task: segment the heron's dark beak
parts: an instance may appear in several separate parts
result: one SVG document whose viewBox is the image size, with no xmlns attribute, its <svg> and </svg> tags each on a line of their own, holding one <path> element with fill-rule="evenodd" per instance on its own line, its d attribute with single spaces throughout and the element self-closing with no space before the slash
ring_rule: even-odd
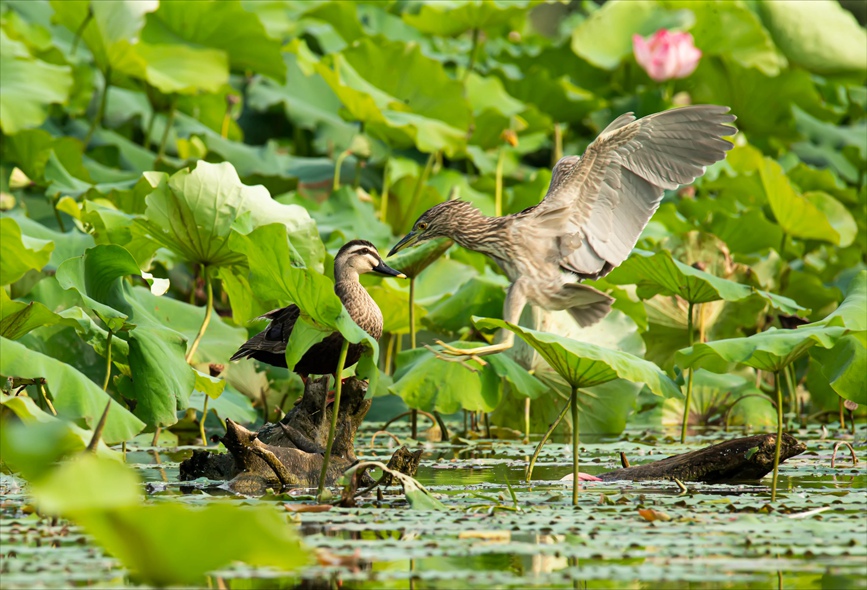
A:
<svg viewBox="0 0 867 590">
<path fill-rule="evenodd" d="M 392 248 L 386 257 L 390 257 L 398 252 L 417 243 L 421 236 L 421 232 L 411 231 Z"/>
<path fill-rule="evenodd" d="M 371 270 L 383 275 L 396 277 L 399 278 L 407 278 L 405 274 L 388 266 L 381 260 L 379 264 Z"/>
</svg>

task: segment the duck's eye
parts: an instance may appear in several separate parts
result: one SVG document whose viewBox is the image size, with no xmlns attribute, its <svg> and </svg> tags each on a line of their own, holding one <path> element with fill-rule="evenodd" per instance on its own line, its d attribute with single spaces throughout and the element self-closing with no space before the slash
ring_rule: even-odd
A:
<svg viewBox="0 0 867 590">
<path fill-rule="evenodd" d="M 417 225 L 417 229 L 422 231 L 426 229 L 428 226 L 428 224 L 424 222 L 422 222 Z"/>
</svg>

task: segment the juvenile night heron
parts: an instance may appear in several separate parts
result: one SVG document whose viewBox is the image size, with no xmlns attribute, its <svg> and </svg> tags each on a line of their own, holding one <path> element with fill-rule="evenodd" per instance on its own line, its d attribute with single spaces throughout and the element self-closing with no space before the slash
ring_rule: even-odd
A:
<svg viewBox="0 0 867 590">
<path fill-rule="evenodd" d="M 540 203 L 521 212 L 500 217 L 487 217 L 466 201 L 448 201 L 432 207 L 419 217 L 412 229 L 390 252 L 389 256 L 405 248 L 432 238 L 447 237 L 465 248 L 483 253 L 494 259 L 511 281 L 505 300 L 503 319 L 516 324 L 527 302 L 546 310 L 566 310 L 581 327 L 595 324 L 609 312 L 613 298 L 578 281 L 603 277 L 626 259 L 662 199 L 663 191 L 691 183 L 705 172 L 706 167 L 724 158 L 732 144 L 722 138 L 736 133 L 728 106 L 700 105 L 669 110 L 636 120 L 631 112 L 616 118 L 588 147 L 582 156 L 566 156 L 556 164 L 547 194 Z M 495 345 L 472 349 L 472 356 L 490 354 L 511 348 L 515 334 L 501 332 Z M 440 343 L 446 353 L 466 358 L 469 352 Z"/>
<path fill-rule="evenodd" d="M 372 271 L 383 275 L 405 278 L 403 274 L 385 264 L 373 244 L 362 240 L 354 240 L 345 244 L 339 251 L 334 261 L 335 291 L 352 320 L 375 339 L 381 338 L 383 326 L 383 316 L 378 306 L 359 281 L 359 275 Z M 301 312 L 295 304 L 266 313 L 262 318 L 272 320 L 267 328 L 244 343 L 230 360 L 253 358 L 274 366 L 287 367 L 285 353 L 288 341 Z M 322 375 L 335 373 L 344 339 L 340 332 L 335 332 L 310 348 L 292 370 L 304 377 L 310 374 Z M 363 344 L 349 344 L 344 367 L 349 367 L 358 362 L 363 351 Z"/>
</svg>

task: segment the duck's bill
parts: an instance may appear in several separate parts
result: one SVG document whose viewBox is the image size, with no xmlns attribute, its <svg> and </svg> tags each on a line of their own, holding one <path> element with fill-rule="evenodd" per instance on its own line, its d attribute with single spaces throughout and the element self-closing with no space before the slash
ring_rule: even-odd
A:
<svg viewBox="0 0 867 590">
<path fill-rule="evenodd" d="M 396 277 L 399 278 L 407 278 L 405 274 L 388 266 L 383 262 L 381 261 L 378 266 L 377 266 L 372 269 L 373 271 L 383 275 Z"/>
<path fill-rule="evenodd" d="M 413 231 L 411 231 L 393 247 L 387 256 L 390 257 L 402 250 L 413 245 L 418 242 L 420 235 Z"/>
</svg>

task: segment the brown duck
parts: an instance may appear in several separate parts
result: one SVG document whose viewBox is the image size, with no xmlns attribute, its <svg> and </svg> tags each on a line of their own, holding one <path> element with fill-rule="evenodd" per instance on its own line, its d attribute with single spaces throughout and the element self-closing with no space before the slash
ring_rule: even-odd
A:
<svg viewBox="0 0 867 590">
<path fill-rule="evenodd" d="M 360 275 L 372 271 L 383 275 L 405 278 L 403 274 L 385 264 L 373 244 L 363 240 L 354 240 L 345 244 L 338 253 L 334 261 L 335 292 L 343 304 L 353 321 L 373 338 L 378 339 L 382 336 L 383 317 L 380 309 L 358 280 Z M 266 313 L 262 318 L 272 320 L 267 328 L 251 338 L 231 357 L 232 361 L 249 357 L 274 366 L 286 367 L 285 352 L 289 338 L 301 311 L 295 304 Z M 309 349 L 292 370 L 305 378 L 310 374 L 322 375 L 335 373 L 344 339 L 340 332 L 335 332 Z M 349 367 L 358 362 L 363 351 L 363 344 L 349 344 L 344 367 Z"/>
</svg>

